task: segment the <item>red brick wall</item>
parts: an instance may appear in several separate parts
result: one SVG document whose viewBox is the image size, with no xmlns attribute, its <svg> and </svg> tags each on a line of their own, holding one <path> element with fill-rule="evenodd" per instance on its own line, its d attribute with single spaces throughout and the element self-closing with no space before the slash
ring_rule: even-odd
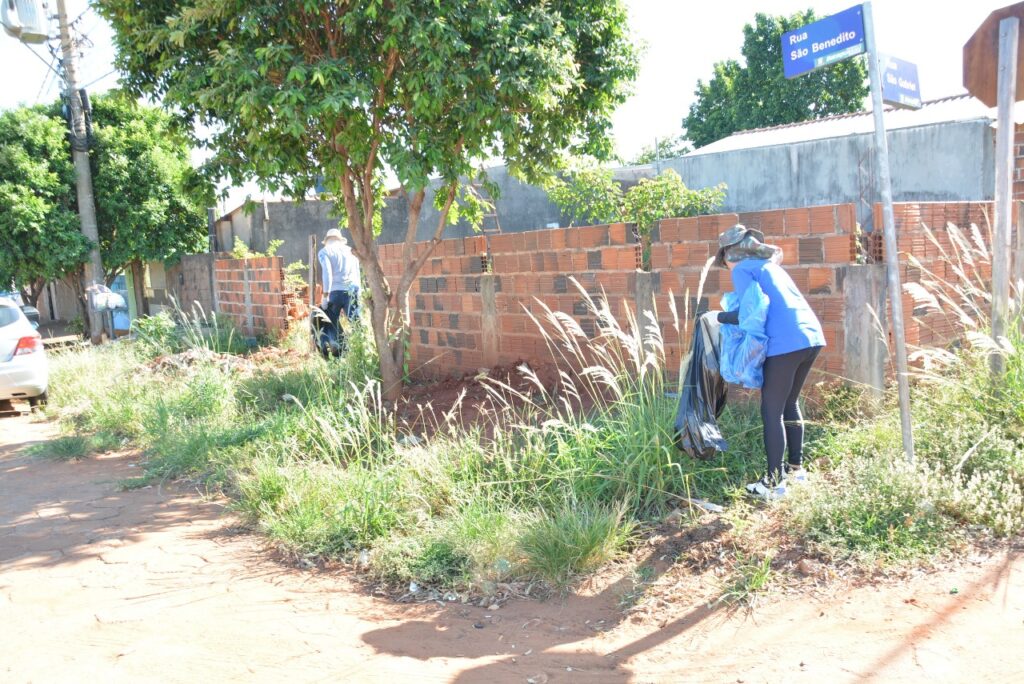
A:
<svg viewBox="0 0 1024 684">
<path fill-rule="evenodd" d="M 937 290 L 935 283 L 950 283 L 937 288 L 955 301 L 960 299 L 955 286 L 963 277 L 957 273 L 958 262 L 947 225 L 956 225 L 968 239 L 972 239 L 972 224 L 978 228 L 977 235 L 987 246 L 991 245 L 991 225 L 993 206 L 991 202 L 925 202 L 921 203 L 897 203 L 893 207 L 901 267 L 900 272 L 902 284 L 927 282 L 929 291 Z M 904 290 L 903 299 L 906 343 L 910 347 L 945 346 L 959 337 L 965 331 L 956 316 L 924 305 Z M 976 277 L 984 283 L 991 284 L 991 262 L 983 260 L 963 265 L 963 272 L 970 277 Z M 872 234 L 872 251 L 874 259 L 880 262 L 884 260 L 884 237 L 880 230 Z M 876 226 L 882 226 L 881 204 L 874 207 Z M 912 254 L 917 264 L 910 259 Z"/>
<path fill-rule="evenodd" d="M 717 251 L 717 238 L 720 233 L 737 222 L 762 231 L 766 241 L 783 248 L 783 264 L 822 322 L 828 346 L 819 358 L 817 368 L 831 375 L 842 376 L 844 371 L 844 343 L 843 334 L 845 310 L 842 283 L 844 267 L 856 262 L 855 235 L 856 220 L 854 204 L 841 204 L 798 209 L 773 210 L 692 218 L 670 219 L 661 221 L 659 241 L 652 249 L 652 269 L 659 281 L 655 301 L 666 339 L 667 365 L 674 370 L 690 347 L 690 334 L 687 328 L 678 336 L 673 330 L 669 301 L 670 293 L 676 300 L 676 308 L 682 318 L 686 310 L 692 315 L 696 309 L 715 309 L 720 307 L 721 296 L 733 288 L 727 271 L 712 268 L 705 283 L 701 302 L 694 301 L 702 269 L 707 259 Z"/>
<path fill-rule="evenodd" d="M 669 299 L 673 298 L 681 318 L 701 308 L 717 308 L 722 294 L 732 288 L 726 271 L 711 269 L 700 302 L 695 300 L 702 267 L 717 248 L 717 235 L 738 221 L 763 231 L 768 240 L 784 248 L 786 267 L 823 322 L 830 347 L 818 365 L 825 372 L 843 375 L 843 267 L 855 262 L 854 247 L 855 212 L 852 204 L 806 208 L 663 220 L 653 234 L 651 255 L 654 303 L 665 335 L 668 369 L 676 369 L 690 342 L 689 330 L 674 332 Z M 589 294 L 605 296 L 613 313 L 622 317 L 626 304 L 635 312 L 638 248 L 626 224 L 614 224 L 502 234 L 490 237 L 491 268 L 495 279 L 498 338 L 497 363 L 550 361 L 550 355 L 543 338 L 527 311 L 541 318 L 544 306 L 571 315 L 587 333 L 593 333 L 596 323 L 569 277 L 575 278 Z M 425 265 L 411 291 L 413 330 L 410 349 L 412 370 L 431 375 L 473 372 L 484 365 L 482 325 L 483 301 L 480 293 L 481 253 L 488 251 L 484 236 L 442 241 Z M 402 244 L 380 246 L 381 259 L 388 277 L 396 280 L 403 268 Z"/>
<path fill-rule="evenodd" d="M 214 295 L 218 313 L 227 316 L 246 335 L 279 334 L 287 328 L 287 309 L 283 284 L 283 257 L 263 257 L 246 259 L 217 259 L 214 268 Z"/>
</svg>

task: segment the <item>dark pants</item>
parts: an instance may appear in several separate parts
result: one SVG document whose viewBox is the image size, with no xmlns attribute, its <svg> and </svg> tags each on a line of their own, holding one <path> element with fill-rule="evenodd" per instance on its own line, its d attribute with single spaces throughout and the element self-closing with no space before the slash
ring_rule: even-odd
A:
<svg viewBox="0 0 1024 684">
<path fill-rule="evenodd" d="M 782 457 L 788 446 L 788 463 L 795 467 L 801 465 L 804 430 L 803 421 L 798 401 L 800 393 L 808 375 L 822 347 L 813 347 L 777 356 L 768 357 L 763 365 L 764 381 L 761 392 L 761 412 L 764 429 L 764 439 L 767 455 L 769 477 L 777 481 L 782 477 Z"/>
<path fill-rule="evenodd" d="M 351 291 L 347 290 L 341 291 L 337 290 L 330 292 L 327 306 L 325 312 L 336 330 L 340 331 L 338 323 L 342 311 L 350 321 L 356 317 L 358 301 L 358 289 L 353 288 Z"/>
</svg>

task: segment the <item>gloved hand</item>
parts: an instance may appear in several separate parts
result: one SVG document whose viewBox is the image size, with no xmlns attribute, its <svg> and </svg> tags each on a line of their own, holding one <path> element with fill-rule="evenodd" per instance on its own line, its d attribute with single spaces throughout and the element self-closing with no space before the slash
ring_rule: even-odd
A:
<svg viewBox="0 0 1024 684">
<path fill-rule="evenodd" d="M 320 306 L 321 309 L 326 310 L 327 307 L 329 302 L 329 298 L 324 297 L 321 301 Z"/>
<path fill-rule="evenodd" d="M 720 311 L 716 313 L 718 322 L 724 324 L 728 324 L 739 325 L 739 311 Z"/>
</svg>

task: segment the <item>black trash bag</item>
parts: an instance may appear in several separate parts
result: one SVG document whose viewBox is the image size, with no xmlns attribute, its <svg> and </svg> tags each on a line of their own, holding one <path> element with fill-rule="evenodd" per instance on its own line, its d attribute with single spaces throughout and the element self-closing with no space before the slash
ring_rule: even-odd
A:
<svg viewBox="0 0 1024 684">
<path fill-rule="evenodd" d="M 337 328 L 322 309 L 318 307 L 312 307 L 310 319 L 311 333 L 318 352 L 325 358 L 340 356 L 343 351 L 343 342 L 339 337 Z"/>
<path fill-rule="evenodd" d="M 674 426 L 676 447 L 692 457 L 701 460 L 710 460 L 720 452 L 725 452 L 728 447 L 717 425 L 717 421 L 725 407 L 727 398 L 727 385 L 720 373 L 719 325 L 716 312 L 711 312 L 700 316 L 695 327 L 689 364 L 686 369 Z"/>
</svg>

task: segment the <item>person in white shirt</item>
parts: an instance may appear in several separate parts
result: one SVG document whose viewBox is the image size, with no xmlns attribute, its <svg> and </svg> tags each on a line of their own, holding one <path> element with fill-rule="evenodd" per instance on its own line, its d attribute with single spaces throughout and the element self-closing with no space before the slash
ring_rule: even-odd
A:
<svg viewBox="0 0 1024 684">
<path fill-rule="evenodd" d="M 323 247 L 318 254 L 318 260 L 321 266 L 323 295 L 321 307 L 327 315 L 336 331 L 340 333 L 338 322 L 342 311 L 350 321 L 357 316 L 361 273 L 358 259 L 353 253 L 346 240 L 338 229 L 330 229 L 323 240 Z"/>
</svg>

